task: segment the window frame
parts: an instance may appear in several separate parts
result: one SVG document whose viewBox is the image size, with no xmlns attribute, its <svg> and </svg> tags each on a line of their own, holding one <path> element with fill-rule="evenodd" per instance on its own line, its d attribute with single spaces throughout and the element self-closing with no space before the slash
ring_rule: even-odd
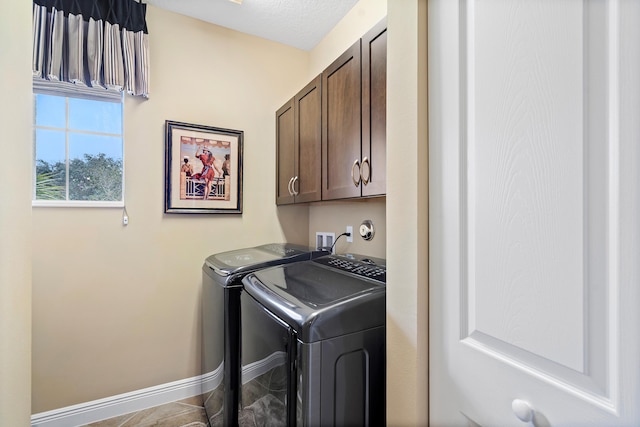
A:
<svg viewBox="0 0 640 427">
<path fill-rule="evenodd" d="M 126 169 L 125 148 L 125 135 L 124 92 L 111 89 L 93 88 L 71 83 L 33 78 L 33 91 L 32 91 L 34 110 L 36 105 L 36 95 L 43 94 L 64 97 L 66 108 L 68 108 L 68 98 L 75 98 L 117 103 L 121 103 L 122 143 L 122 179 L 121 200 L 117 201 L 62 200 L 36 200 L 36 151 L 37 147 L 36 134 L 37 128 L 46 129 L 46 127 L 37 127 L 34 114 L 32 141 L 32 207 L 88 207 L 103 208 L 108 207 L 121 208 L 125 207 L 125 173 Z M 69 132 L 68 123 L 68 111 L 65 111 L 65 140 L 66 150 L 65 159 L 67 171 L 67 186 L 66 191 L 68 192 L 69 157 L 68 148 L 68 136 Z M 115 135 L 104 133 L 96 133 L 102 135 Z M 93 134 L 89 130 L 88 134 Z"/>
</svg>

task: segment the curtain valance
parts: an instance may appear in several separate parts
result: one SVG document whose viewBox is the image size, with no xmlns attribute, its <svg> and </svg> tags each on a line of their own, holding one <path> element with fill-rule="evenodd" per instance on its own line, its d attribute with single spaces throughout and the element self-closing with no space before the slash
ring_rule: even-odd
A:
<svg viewBox="0 0 640 427">
<path fill-rule="evenodd" d="M 33 77 L 56 81 L 62 81 L 94 87 L 119 90 L 125 90 L 132 95 L 148 97 L 148 36 L 146 22 L 146 5 L 132 0 L 33 0 Z"/>
</svg>

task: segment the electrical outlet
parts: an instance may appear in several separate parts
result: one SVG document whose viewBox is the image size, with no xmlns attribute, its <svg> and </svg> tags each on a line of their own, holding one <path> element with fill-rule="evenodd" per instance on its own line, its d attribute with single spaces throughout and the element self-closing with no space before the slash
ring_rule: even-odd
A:
<svg viewBox="0 0 640 427">
<path fill-rule="evenodd" d="M 348 243 L 352 243 L 353 241 L 353 226 L 346 226 L 346 233 L 350 233 L 348 234 L 350 235 L 346 236 L 346 240 Z"/>
</svg>

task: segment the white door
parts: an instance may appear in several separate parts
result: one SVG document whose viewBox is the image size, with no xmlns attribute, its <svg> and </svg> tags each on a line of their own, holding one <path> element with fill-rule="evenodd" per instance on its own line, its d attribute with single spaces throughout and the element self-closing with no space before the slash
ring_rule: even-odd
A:
<svg viewBox="0 0 640 427">
<path fill-rule="evenodd" d="M 430 262 L 430 420 L 432 426 L 640 426 L 640 0 L 434 0 L 429 2 Z"/>
</svg>

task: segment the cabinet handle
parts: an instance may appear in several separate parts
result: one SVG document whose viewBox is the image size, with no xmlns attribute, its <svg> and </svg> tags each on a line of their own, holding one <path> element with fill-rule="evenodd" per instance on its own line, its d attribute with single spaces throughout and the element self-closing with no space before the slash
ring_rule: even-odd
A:
<svg viewBox="0 0 640 427">
<path fill-rule="evenodd" d="M 293 192 L 293 195 L 296 196 L 300 193 L 296 190 L 295 184 L 296 186 L 296 182 L 298 182 L 299 178 L 298 176 L 295 176 L 293 179 L 291 187 Z"/>
<path fill-rule="evenodd" d="M 368 158 L 366 157 L 365 156 L 362 162 L 362 166 L 360 170 L 361 179 L 362 183 L 366 186 L 369 183 L 370 179 L 370 162 Z M 363 172 L 365 164 L 367 165 L 367 174 L 366 179 L 363 175 Z"/>
<path fill-rule="evenodd" d="M 292 185 L 293 183 L 294 177 L 291 177 L 288 183 L 288 191 L 291 196 L 293 196 L 295 195 L 292 189 Z"/>
<path fill-rule="evenodd" d="M 352 180 L 355 186 L 358 187 L 360 183 L 361 179 L 360 174 L 360 164 L 359 159 L 356 159 L 353 164 L 352 167 L 351 174 Z M 357 178 L 356 180 L 355 167 L 358 166 L 358 171 Z"/>
</svg>

